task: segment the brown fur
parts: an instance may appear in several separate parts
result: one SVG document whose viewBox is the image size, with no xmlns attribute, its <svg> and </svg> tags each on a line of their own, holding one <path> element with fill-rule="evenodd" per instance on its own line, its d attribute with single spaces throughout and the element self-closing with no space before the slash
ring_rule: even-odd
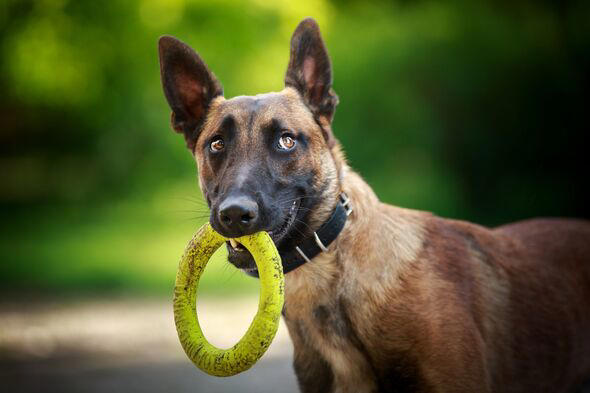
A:
<svg viewBox="0 0 590 393">
<path fill-rule="evenodd" d="M 345 166 L 342 186 L 351 198 L 355 210 L 343 232 L 330 248 L 332 253 L 321 256 L 291 273 L 286 278 L 286 319 L 295 347 L 295 364 L 313 370 L 319 354 L 333 375 L 328 379 L 335 392 L 407 391 L 462 392 L 568 392 L 590 376 L 590 223 L 570 220 L 534 220 L 494 229 L 488 229 L 469 223 L 438 218 L 426 213 L 410 211 L 381 204 L 362 180 Z M 324 315 L 318 319 L 318 308 Z"/>
<path fill-rule="evenodd" d="M 174 127 L 183 132 L 199 166 L 199 182 L 207 199 L 220 193 L 219 187 L 240 184 L 252 176 L 252 164 L 263 162 L 268 154 L 263 141 L 269 125 L 278 119 L 285 128 L 306 135 L 308 147 L 293 152 L 290 161 L 276 169 L 278 180 L 287 186 L 289 177 L 313 173 L 313 186 L 320 201 L 309 214 L 306 225 L 310 231 L 318 228 L 330 215 L 342 190 L 348 194 L 354 211 L 328 251 L 286 275 L 284 316 L 294 345 L 294 366 L 302 392 L 364 393 L 371 392 L 571 392 L 590 376 L 590 222 L 571 220 L 547 219 L 532 220 L 491 229 L 465 222 L 439 218 L 428 213 L 398 208 L 381 203 L 368 185 L 347 164 L 330 124 L 337 98 L 331 88 L 329 61 L 315 22 L 306 19 L 296 30 L 292 43 L 290 65 L 283 92 L 227 100 L 217 93 L 211 98 L 188 95 L 190 103 L 206 109 L 206 118 L 186 119 L 187 113 L 202 113 L 185 109 L 177 91 L 202 91 L 201 87 L 177 89 L 165 84 L 166 93 L 172 108 L 181 108 L 184 124 L 197 124 L 199 128 Z M 236 139 L 231 155 L 220 165 L 206 153 L 207 145 L 229 116 L 235 121 Z M 182 54 L 189 48 L 165 38 L 166 46 L 177 52 L 169 56 L 173 65 L 184 64 Z M 207 86 L 220 86 L 197 55 L 191 55 Z M 173 81 L 163 63 L 162 74 Z M 313 71 L 315 64 L 320 64 L 325 68 Z"/>
</svg>

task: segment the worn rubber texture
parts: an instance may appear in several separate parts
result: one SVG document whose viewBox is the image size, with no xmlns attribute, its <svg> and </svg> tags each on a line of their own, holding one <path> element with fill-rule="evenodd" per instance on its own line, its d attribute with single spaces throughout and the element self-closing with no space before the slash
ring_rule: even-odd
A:
<svg viewBox="0 0 590 393">
<path fill-rule="evenodd" d="M 214 347 L 205 338 L 199 324 L 196 309 L 197 292 L 199 280 L 211 256 L 227 239 L 213 230 L 208 222 L 200 228 L 189 243 L 179 264 L 174 291 L 174 315 L 177 332 L 184 351 L 194 364 L 203 371 L 213 376 L 231 376 L 247 370 L 265 353 L 276 333 L 284 300 L 284 279 L 280 256 L 270 236 L 265 232 L 261 232 L 236 239 L 247 248 L 254 257 L 260 276 L 260 289 L 259 304 L 257 313 L 243 338 L 230 349 L 225 350 Z"/>
</svg>

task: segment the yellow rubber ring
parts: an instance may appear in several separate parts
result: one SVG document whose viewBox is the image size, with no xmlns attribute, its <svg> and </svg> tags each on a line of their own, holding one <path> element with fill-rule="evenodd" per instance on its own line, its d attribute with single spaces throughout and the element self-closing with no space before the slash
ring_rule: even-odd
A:
<svg viewBox="0 0 590 393">
<path fill-rule="evenodd" d="M 197 292 L 199 280 L 211 256 L 227 239 L 213 230 L 208 222 L 200 228 L 189 243 L 179 264 L 174 291 L 174 315 L 177 332 L 184 351 L 192 362 L 202 371 L 215 376 L 231 376 L 249 369 L 267 350 L 277 331 L 284 300 L 284 278 L 280 256 L 270 236 L 265 231 L 235 239 L 248 249 L 254 258 L 258 269 L 261 284 L 258 310 L 243 338 L 230 349 L 224 350 L 211 345 L 204 336 L 199 324 L 196 309 Z"/>
</svg>

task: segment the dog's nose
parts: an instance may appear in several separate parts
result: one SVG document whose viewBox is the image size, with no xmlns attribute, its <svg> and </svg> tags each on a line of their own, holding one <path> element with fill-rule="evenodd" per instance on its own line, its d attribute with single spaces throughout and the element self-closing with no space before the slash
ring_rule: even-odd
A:
<svg viewBox="0 0 590 393">
<path fill-rule="evenodd" d="M 219 205 L 219 221 L 222 227 L 227 231 L 226 235 L 228 236 L 237 237 L 253 233 L 256 229 L 259 215 L 258 214 L 258 204 L 252 199 L 247 196 L 242 195 L 238 196 L 229 196 Z"/>
</svg>

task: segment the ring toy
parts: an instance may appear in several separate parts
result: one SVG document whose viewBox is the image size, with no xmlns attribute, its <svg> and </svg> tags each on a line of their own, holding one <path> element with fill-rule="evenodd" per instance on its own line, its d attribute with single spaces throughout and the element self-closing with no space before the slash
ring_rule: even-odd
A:
<svg viewBox="0 0 590 393">
<path fill-rule="evenodd" d="M 232 376 L 248 369 L 259 360 L 268 348 L 277 331 L 284 300 L 284 278 L 280 256 L 270 236 L 265 231 L 235 239 L 251 253 L 256 263 L 260 279 L 260 290 L 258 310 L 245 335 L 231 348 L 226 350 L 215 347 L 207 341 L 200 327 L 196 311 L 197 291 L 200 278 L 211 256 L 227 239 L 218 233 L 207 223 L 198 230 L 187 246 L 180 262 L 176 278 L 173 303 L 176 329 L 183 349 L 192 362 L 202 371 L 215 376 Z"/>
</svg>

